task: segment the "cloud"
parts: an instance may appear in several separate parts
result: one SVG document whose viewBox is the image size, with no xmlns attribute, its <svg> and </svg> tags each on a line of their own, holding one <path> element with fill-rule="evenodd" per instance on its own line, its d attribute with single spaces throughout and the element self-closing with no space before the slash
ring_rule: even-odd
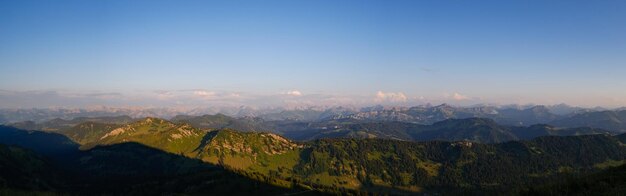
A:
<svg viewBox="0 0 626 196">
<path fill-rule="evenodd" d="M 175 96 L 174 92 L 170 91 L 162 90 L 157 90 L 153 92 L 156 94 L 156 98 L 160 100 L 168 100 L 174 98 Z"/>
<path fill-rule="evenodd" d="M 284 94 L 292 96 L 301 96 L 303 95 L 300 91 L 296 90 L 291 90 L 293 91 L 288 91 L 285 93 Z"/>
<path fill-rule="evenodd" d="M 407 97 L 404 93 L 400 92 L 395 92 L 397 93 L 391 92 L 387 92 L 387 93 L 380 91 L 379 90 L 376 94 L 375 99 L 376 102 L 405 102 L 407 101 Z"/>
<path fill-rule="evenodd" d="M 470 98 L 468 96 L 460 94 L 455 92 L 452 96 L 452 99 L 459 101 L 465 100 L 469 100 Z"/>
<path fill-rule="evenodd" d="M 123 98 L 123 94 L 114 92 L 108 93 L 103 92 L 85 93 L 68 92 L 64 92 L 54 91 L 54 93 L 60 96 L 70 98 L 86 98 L 105 99 L 121 99 Z"/>
<path fill-rule="evenodd" d="M 212 91 L 198 90 L 197 90 L 193 92 L 194 95 L 205 98 L 210 98 L 216 95 L 216 93 Z"/>
</svg>

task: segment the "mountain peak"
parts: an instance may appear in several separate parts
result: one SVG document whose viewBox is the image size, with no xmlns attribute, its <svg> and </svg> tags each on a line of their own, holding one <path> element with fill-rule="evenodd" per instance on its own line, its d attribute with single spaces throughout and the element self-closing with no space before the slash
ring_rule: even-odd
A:
<svg viewBox="0 0 626 196">
<path fill-rule="evenodd" d="M 152 117 L 146 117 L 142 119 L 133 123 L 129 124 L 129 126 L 137 126 L 152 125 L 150 124 L 157 125 L 162 125 L 175 126 L 175 124 L 171 122 L 160 118 Z"/>
<path fill-rule="evenodd" d="M 442 103 L 444 104 L 441 104 L 433 107 L 438 108 L 450 108 L 454 107 L 446 103 Z"/>
<path fill-rule="evenodd" d="M 216 157 L 233 156 L 248 157 L 252 160 L 257 160 L 257 157 L 261 156 L 276 155 L 284 154 L 303 147 L 303 146 L 278 135 L 270 133 L 246 132 L 241 132 L 230 129 L 223 129 L 209 132 L 205 138 L 210 138 L 208 142 L 203 145 L 200 150 L 200 154 L 207 153 L 211 156 Z"/>
<path fill-rule="evenodd" d="M 534 112 L 550 112 L 550 111 L 546 106 L 542 105 L 536 105 L 538 106 L 534 106 L 528 109 Z"/>
</svg>

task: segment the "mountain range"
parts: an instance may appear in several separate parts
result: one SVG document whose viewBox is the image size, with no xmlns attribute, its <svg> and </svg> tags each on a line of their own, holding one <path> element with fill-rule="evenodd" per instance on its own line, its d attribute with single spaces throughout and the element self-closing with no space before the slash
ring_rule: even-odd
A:
<svg viewBox="0 0 626 196">
<path fill-rule="evenodd" d="M 41 123 L 25 122 L 0 127 L 0 152 L 3 168 L 16 171 L 0 174 L 0 181 L 8 182 L 14 178 L 24 180 L 1 184 L 0 189 L 8 193 L 32 193 L 43 192 L 75 194 L 136 194 L 140 193 L 171 194 L 196 194 L 221 193 L 252 194 L 259 190 L 277 194 L 458 194 L 462 193 L 485 194 L 505 193 L 520 194 L 538 191 L 537 187 L 548 182 L 558 182 L 569 177 L 590 174 L 623 164 L 626 157 L 626 135 L 594 128 L 558 128 L 551 125 L 516 126 L 502 125 L 491 119 L 483 118 L 448 119 L 428 125 L 397 121 L 375 121 L 355 119 L 332 119 L 315 122 L 303 122 L 295 120 L 266 121 L 261 118 L 231 117 L 224 115 L 203 115 L 199 116 L 178 116 L 168 120 L 152 117 L 135 119 L 127 116 L 95 118 L 57 119 Z M 238 131 L 237 127 L 249 130 Z M 32 182 L 28 179 L 41 179 Z"/>
<path fill-rule="evenodd" d="M 427 125 L 449 119 L 478 118 L 489 118 L 500 124 L 510 126 L 530 126 L 536 124 L 548 124 L 558 127 L 566 128 L 585 127 L 599 128 L 614 132 L 626 132 L 626 110 L 609 110 L 601 108 L 586 108 L 574 107 L 563 104 L 548 106 L 537 105 L 521 106 L 516 105 L 504 106 L 496 106 L 482 105 L 467 107 L 458 107 L 445 104 L 433 106 L 429 105 L 423 105 L 411 107 L 390 107 L 378 106 L 358 108 L 350 107 L 315 107 L 295 109 L 283 109 L 279 108 L 257 109 L 246 107 L 233 108 L 177 109 L 168 108 L 152 109 L 109 108 L 75 109 L 0 109 L 0 124 L 28 123 L 27 121 L 34 123 L 48 123 L 53 120 L 66 121 L 78 118 L 91 118 L 128 116 L 127 123 L 129 118 L 141 118 L 150 116 L 170 119 L 175 122 L 186 121 L 197 127 L 215 128 L 222 127 L 229 127 L 243 131 L 260 130 L 269 131 L 281 128 L 272 125 L 290 122 L 299 122 L 312 123 L 332 121 L 373 121 L 378 122 L 385 121 L 404 122 Z M 223 122 L 216 124 L 205 124 L 218 122 L 220 117 Z M 201 119 L 201 116 L 215 119 Z"/>
</svg>

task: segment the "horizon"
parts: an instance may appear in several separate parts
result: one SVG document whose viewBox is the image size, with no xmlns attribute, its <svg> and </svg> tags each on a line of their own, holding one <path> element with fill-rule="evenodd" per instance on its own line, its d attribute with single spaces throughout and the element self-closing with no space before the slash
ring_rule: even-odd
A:
<svg viewBox="0 0 626 196">
<path fill-rule="evenodd" d="M 170 112 L 179 112 L 180 114 L 201 115 L 209 115 L 222 114 L 230 116 L 235 115 L 233 112 L 241 111 L 245 110 L 261 112 L 260 114 L 283 111 L 304 111 L 308 110 L 319 111 L 326 111 L 334 109 L 341 109 L 362 111 L 376 108 L 385 110 L 394 109 L 408 109 L 416 107 L 433 108 L 444 106 L 456 108 L 463 108 L 467 109 L 476 108 L 511 109 L 524 110 L 539 107 L 543 107 L 549 110 L 550 113 L 561 115 L 573 114 L 577 112 L 592 112 L 615 111 L 621 111 L 626 110 L 626 107 L 617 107 L 613 108 L 598 106 L 589 107 L 570 105 L 564 103 L 547 105 L 541 104 L 480 104 L 466 105 L 450 104 L 445 102 L 435 104 L 431 103 L 417 104 L 412 105 L 408 104 L 384 105 L 385 104 L 357 105 L 352 104 L 344 105 L 299 105 L 290 107 L 286 106 L 269 106 L 261 107 L 244 105 L 220 106 L 129 106 L 90 105 L 83 107 L 53 106 L 47 107 L 28 107 L 0 108 L 0 110 L 10 111 L 15 110 L 71 110 L 102 111 L 112 110 L 121 111 L 139 111 L 162 110 L 166 110 Z M 556 112 L 560 110 L 565 110 L 569 112 Z M 163 113 L 167 115 L 172 114 Z"/>
<path fill-rule="evenodd" d="M 488 105 L 552 105 L 563 104 L 588 108 L 618 108 L 626 106 L 625 78 L 626 72 L 626 1 L 511 2 L 407 1 L 388 2 L 366 1 L 327 1 L 299 2 L 287 1 L 247 2 L 95 1 L 1 1 L 0 6 L 0 80 L 0 108 L 85 108 L 98 106 L 155 108 L 268 107 L 356 106 L 411 106 L 446 103 L 457 106 Z"/>
</svg>

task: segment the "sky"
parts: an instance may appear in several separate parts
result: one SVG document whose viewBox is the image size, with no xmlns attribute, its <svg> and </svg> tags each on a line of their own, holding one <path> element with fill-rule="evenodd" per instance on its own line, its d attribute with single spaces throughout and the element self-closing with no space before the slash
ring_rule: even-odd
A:
<svg viewBox="0 0 626 196">
<path fill-rule="evenodd" d="M 575 0 L 551 1 L 530 0 L 516 1 L 401 1 L 292 1 L 139 1 L 95 0 L 91 1 L 41 0 L 2 0 L 0 4 L 0 108 L 31 107 L 85 107 L 91 105 L 134 106 L 295 105 L 389 104 L 406 105 L 429 103 L 474 104 L 552 104 L 565 103 L 570 105 L 615 107 L 626 106 L 626 1 L 579 1 Z"/>
</svg>

